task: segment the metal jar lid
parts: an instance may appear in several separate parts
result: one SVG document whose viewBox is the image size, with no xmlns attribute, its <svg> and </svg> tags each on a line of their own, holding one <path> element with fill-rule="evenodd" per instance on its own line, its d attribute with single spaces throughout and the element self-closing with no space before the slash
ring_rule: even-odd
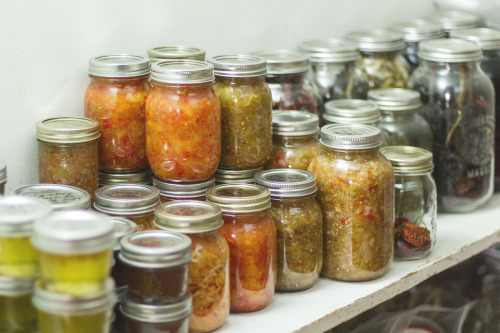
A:
<svg viewBox="0 0 500 333">
<path fill-rule="evenodd" d="M 483 55 L 480 47 L 472 42 L 460 39 L 452 38 L 443 38 L 441 39 L 427 40 L 420 42 L 419 47 L 418 56 L 422 59 L 437 62 L 447 62 L 452 63 L 461 62 L 478 61 L 482 60 Z"/>
<path fill-rule="evenodd" d="M 429 39 L 433 39 L 445 37 L 445 34 L 443 30 L 441 25 L 428 20 L 422 19 L 416 19 L 414 20 L 406 21 L 393 24 L 388 28 L 391 30 L 402 34 L 405 42 L 419 42 L 423 40 Z"/>
<path fill-rule="evenodd" d="M 380 120 L 381 115 L 378 105 L 369 101 L 357 99 L 339 99 L 326 102 L 325 105 L 325 110 L 323 117 L 326 123 L 351 124 L 372 124 Z"/>
<path fill-rule="evenodd" d="M 47 201 L 39 199 L 20 196 L 6 196 L 0 198 L 0 234 L 6 236 L 10 235 L 15 236 L 28 236 L 32 234 L 35 222 L 36 222 L 45 218 L 51 213 L 52 208 Z"/>
<path fill-rule="evenodd" d="M 450 33 L 450 37 L 468 40 L 477 44 L 481 49 L 485 51 L 496 50 L 500 50 L 500 31 L 494 29 L 486 28 L 477 28 L 473 29 L 469 29 L 454 31 Z"/>
<path fill-rule="evenodd" d="M 107 220 L 112 224 L 113 228 L 113 238 L 115 242 L 114 250 L 120 250 L 120 240 L 124 237 L 128 235 L 132 234 L 136 232 L 138 227 L 136 223 L 128 219 L 120 217 L 109 217 Z"/>
<path fill-rule="evenodd" d="M 16 278 L 5 276 L 0 276 L 0 296 L 5 296 L 10 297 L 29 295 L 33 293 L 34 286 L 35 282 L 38 277 L 20 278 Z"/>
<path fill-rule="evenodd" d="M 152 48 L 148 50 L 148 55 L 151 63 L 158 62 L 164 60 L 178 60 L 183 59 L 190 60 L 205 61 L 206 52 L 201 48 L 185 46 L 164 46 L 162 47 L 158 47 Z"/>
<path fill-rule="evenodd" d="M 268 189 L 259 185 L 247 184 L 223 184 L 214 186 L 208 189 L 207 194 L 207 201 L 216 204 L 221 208 L 223 212 L 236 213 L 258 212 L 266 210 L 270 208 L 270 193 Z"/>
<path fill-rule="evenodd" d="M 163 305 L 149 305 L 137 303 L 131 300 L 128 295 L 124 295 L 122 301 L 120 308 L 121 311 L 125 317 L 130 318 L 137 321 L 151 323 L 165 323 L 174 322 L 186 319 L 192 314 L 192 299 L 191 295 L 188 291 L 183 300 L 175 303 Z"/>
<path fill-rule="evenodd" d="M 108 185 L 129 184 L 137 184 L 148 185 L 152 184 L 153 174 L 151 170 L 144 171 L 131 173 L 111 173 L 100 171 L 98 175 L 99 179 L 99 185 L 102 186 Z"/>
<path fill-rule="evenodd" d="M 495 19 L 493 20 L 487 20 L 486 25 L 488 27 L 496 30 L 500 30 L 500 19 Z"/>
<path fill-rule="evenodd" d="M 151 213 L 160 202 L 160 192 L 157 188 L 148 185 L 132 184 L 123 184 L 121 185 L 110 185 L 101 187 L 95 191 L 95 197 L 94 208 L 98 211 L 109 214 L 123 215 L 127 216 L 132 215 Z"/>
<path fill-rule="evenodd" d="M 38 140 L 53 143 L 82 143 L 96 140 L 100 137 L 99 122 L 95 121 L 95 120 L 83 117 L 60 117 L 56 118 L 50 118 L 38 121 L 36 125 L 36 136 Z"/>
<path fill-rule="evenodd" d="M 272 198 L 293 198 L 307 196 L 317 193 L 316 176 L 312 173 L 307 171 L 294 169 L 273 169 L 262 171 L 256 174 L 256 183 L 269 189 Z"/>
<path fill-rule="evenodd" d="M 336 149 L 354 150 L 369 149 L 379 147 L 381 142 L 380 139 L 380 129 L 374 126 L 358 124 L 330 124 L 322 127 L 320 133 L 320 143 L 325 146 Z"/>
<path fill-rule="evenodd" d="M 384 52 L 397 51 L 402 50 L 405 46 L 403 39 L 403 35 L 399 33 L 388 30 L 382 29 L 377 29 L 369 31 L 358 31 L 347 34 L 345 38 L 349 40 L 354 41 L 358 43 L 359 50 L 363 52 Z"/>
<path fill-rule="evenodd" d="M 481 18 L 477 15 L 470 13 L 458 11 L 439 11 L 434 14 L 428 17 L 427 19 L 433 22 L 440 24 L 445 31 L 449 32 L 453 30 L 474 28 L 479 26 Z"/>
<path fill-rule="evenodd" d="M 208 83 L 214 81 L 214 72 L 213 65 L 207 62 L 191 60 L 171 60 L 167 61 L 163 61 L 154 63 L 152 65 L 151 79 L 159 82 L 173 84 L 191 84 Z"/>
<path fill-rule="evenodd" d="M 33 245 L 38 249 L 45 252 L 64 255 L 95 253 L 113 248 L 113 228 L 112 224 L 108 223 L 105 215 L 83 210 L 76 211 L 64 211 L 56 212 L 45 219 L 35 223 L 32 239 Z"/>
<path fill-rule="evenodd" d="M 211 58 L 207 60 L 214 65 L 214 72 L 216 76 L 227 77 L 252 77 L 266 75 L 266 60 L 260 57 L 249 55 L 222 55 Z"/>
<path fill-rule="evenodd" d="M 308 55 L 311 63 L 340 63 L 354 61 L 358 60 L 360 58 L 358 46 L 356 42 L 337 39 L 326 39 L 324 40 L 310 40 L 302 42 L 299 46 L 299 51 Z"/>
<path fill-rule="evenodd" d="M 257 168 L 241 169 L 237 170 L 223 169 L 217 169 L 215 172 L 215 184 L 232 184 L 234 185 L 239 184 L 255 184 L 255 174 L 259 171 L 263 170 L 263 166 Z"/>
<path fill-rule="evenodd" d="M 398 88 L 386 88 L 382 89 L 374 89 L 368 91 L 368 99 L 373 102 L 377 104 L 382 112 L 387 112 L 416 111 L 421 105 L 421 100 L 419 92 L 414 90 Z"/>
<path fill-rule="evenodd" d="M 289 50 L 281 49 L 276 50 L 263 51 L 252 53 L 255 55 L 265 59 L 267 62 L 267 76 L 279 75 L 294 74 L 307 73 L 309 70 L 309 62 L 308 57 L 300 53 L 294 52 Z"/>
<path fill-rule="evenodd" d="M 211 231 L 219 229 L 223 224 L 221 209 L 217 205 L 208 202 L 192 201 L 173 201 L 175 202 L 166 203 L 158 206 L 155 212 L 155 225 L 159 228 L 168 231 L 183 233 L 198 233 Z"/>
<path fill-rule="evenodd" d="M 168 182 L 154 177 L 153 182 L 154 186 L 159 189 L 161 197 L 162 196 L 178 198 L 186 199 L 199 197 L 201 196 L 205 196 L 206 190 L 215 183 L 215 177 L 205 181 L 184 183 L 180 182 Z"/>
<path fill-rule="evenodd" d="M 183 265 L 189 263 L 192 257 L 191 246 L 191 240 L 188 236 L 178 233 L 162 231 L 145 231 L 136 233 L 123 237 L 120 242 L 121 247 L 121 251 L 119 255 L 120 260 L 132 266 L 144 268 L 163 268 Z"/>
<path fill-rule="evenodd" d="M 91 195 L 86 191 L 77 187 L 67 185 L 55 184 L 35 184 L 18 188 L 15 192 L 16 195 L 20 195 L 22 196 L 43 199 L 50 202 L 54 211 L 81 209 L 90 209 L 91 205 Z"/>
<path fill-rule="evenodd" d="M 7 180 L 7 168 L 6 164 L 1 161 L 0 162 L 0 184 L 3 183 L 5 183 Z"/>
<path fill-rule="evenodd" d="M 409 146 L 388 146 L 380 149 L 380 153 L 386 157 L 391 163 L 395 172 L 397 173 L 414 174 L 412 173 L 420 174 L 432 172 L 433 168 L 433 154 L 428 150 L 421 148 Z"/>
<path fill-rule="evenodd" d="M 102 77 L 121 78 L 134 77 L 146 75 L 150 74 L 150 65 L 149 60 L 141 56 L 121 54 L 119 55 L 109 55 L 94 57 L 89 60 L 89 74 L 92 76 Z"/>
<path fill-rule="evenodd" d="M 274 135 L 295 136 L 305 136 L 319 133 L 319 118 L 317 115 L 302 111 L 272 111 L 272 132 Z"/>
</svg>

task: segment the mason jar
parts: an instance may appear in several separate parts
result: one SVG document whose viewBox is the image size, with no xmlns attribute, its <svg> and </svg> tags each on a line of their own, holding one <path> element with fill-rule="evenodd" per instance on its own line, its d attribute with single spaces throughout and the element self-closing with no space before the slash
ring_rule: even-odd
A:
<svg viewBox="0 0 500 333">
<path fill-rule="evenodd" d="M 160 205 L 156 210 L 155 224 L 158 228 L 167 231 L 182 233 L 190 237 L 192 242 L 191 249 L 193 257 L 190 262 L 188 288 L 192 296 L 193 311 L 189 320 L 189 331 L 193 333 L 211 332 L 222 326 L 225 322 L 229 314 L 230 308 L 229 265 L 229 249 L 226 239 L 218 232 L 223 223 L 221 209 L 216 205 L 208 202 L 186 201 L 178 201 Z"/>
<path fill-rule="evenodd" d="M 230 184 L 234 185 L 239 184 L 255 184 L 255 174 L 263 169 L 262 165 L 261 167 L 246 169 L 231 170 L 227 169 L 222 169 L 220 168 L 216 170 L 215 177 L 215 184 L 217 185 L 226 184 Z"/>
<path fill-rule="evenodd" d="M 214 82 L 213 67 L 210 63 L 191 60 L 172 60 L 152 64 L 151 80 L 152 89 L 147 99 L 146 106 L 146 152 L 151 169 L 155 176 L 161 179 L 171 181 L 198 181 L 208 179 L 212 176 L 219 162 L 221 150 L 221 113 L 220 104 L 212 87 Z"/>
<path fill-rule="evenodd" d="M 272 144 L 271 127 L 272 95 L 268 85 L 265 80 L 266 70 L 266 61 L 260 57 L 247 55 L 223 55 L 208 59 L 215 67 L 215 83 L 214 88 L 221 104 L 222 120 L 222 149 L 220 162 L 218 167 L 231 170 L 255 168 L 263 166 L 269 158 Z"/>
<path fill-rule="evenodd" d="M 379 153 L 380 141 L 380 130 L 374 126 L 353 124 L 332 124 L 321 127 L 320 140 L 323 150 L 313 161 L 308 170 L 316 175 L 318 190 L 317 198 L 323 211 L 323 264 L 322 275 L 333 279 L 349 281 L 363 281 L 378 278 L 386 273 L 393 259 L 394 245 L 394 173 L 390 162 Z"/>
<path fill-rule="evenodd" d="M 38 323 L 36 310 L 32 304 L 31 300 L 34 288 L 35 278 L 16 278 L 0 276 L 0 308 L 2 311 L 0 317 L 0 332 L 17 333 L 27 333 L 38 332 Z"/>
<path fill-rule="evenodd" d="M 476 44 L 463 40 L 450 38 L 424 41 L 420 44 L 419 54 L 422 64 L 413 72 L 409 87 L 420 93 L 423 106 L 420 112 L 431 127 L 433 134 L 434 178 L 436 182 L 438 194 L 438 208 L 443 211 L 454 212 L 467 212 L 484 205 L 493 194 L 494 133 L 495 119 L 494 109 L 495 101 L 493 84 L 481 68 L 482 51 Z"/>
<path fill-rule="evenodd" d="M 473 13 L 453 10 L 446 11 L 438 11 L 425 18 L 428 20 L 435 23 L 440 24 L 445 33 L 445 37 L 450 37 L 451 32 L 459 30 L 466 29 L 476 28 L 480 26 L 481 21 L 481 17 Z"/>
<path fill-rule="evenodd" d="M 5 194 L 5 189 L 7 181 L 7 167 L 4 163 L 0 161 L 0 196 L 4 196 Z"/>
<path fill-rule="evenodd" d="M 430 151 L 420 148 L 408 146 L 383 147 L 380 151 L 392 164 L 395 176 L 395 257 L 402 259 L 420 259 L 426 257 L 431 251 L 436 241 L 437 199 L 436 185 L 431 175 L 433 167 L 432 155 Z"/>
<path fill-rule="evenodd" d="M 197 182 L 169 182 L 163 181 L 155 177 L 153 180 L 153 185 L 160 190 L 160 199 L 161 203 L 166 203 L 171 201 L 182 200 L 186 200 L 205 201 L 206 195 L 206 190 L 215 183 L 215 177 L 213 177 L 208 180 Z"/>
<path fill-rule="evenodd" d="M 200 48 L 187 46 L 163 46 L 159 47 L 152 48 L 148 50 L 148 56 L 151 63 L 159 62 L 169 60 L 188 60 L 205 61 L 206 51 Z"/>
<path fill-rule="evenodd" d="M 104 172 L 100 171 L 98 175 L 99 183 L 100 187 L 108 185 L 134 184 L 147 185 L 152 185 L 153 181 L 153 175 L 150 169 L 145 171 L 130 173 L 112 173 Z"/>
<path fill-rule="evenodd" d="M 115 283 L 117 290 L 122 288 L 122 287 L 126 286 L 124 269 L 122 262 L 118 259 L 121 248 L 120 243 L 121 239 L 136 232 L 138 228 L 136 224 L 131 220 L 125 218 L 117 217 L 111 217 L 107 219 L 113 225 L 113 238 L 115 242 L 113 249 L 113 256 L 114 262 L 111 271 L 111 275 Z"/>
<path fill-rule="evenodd" d="M 18 188 L 15 192 L 16 195 L 41 199 L 47 201 L 51 204 L 53 211 L 72 210 L 87 210 L 91 209 L 91 195 L 84 190 L 73 186 L 54 184 L 35 184 Z"/>
<path fill-rule="evenodd" d="M 277 232 L 277 290 L 286 291 L 295 291 L 307 289 L 313 286 L 318 279 L 321 271 L 323 259 L 323 218 L 321 208 L 315 198 L 317 190 L 315 175 L 307 171 L 291 169 L 273 169 L 259 172 L 256 176 L 256 183 L 269 189 L 271 196 L 271 211 Z"/>
</svg>

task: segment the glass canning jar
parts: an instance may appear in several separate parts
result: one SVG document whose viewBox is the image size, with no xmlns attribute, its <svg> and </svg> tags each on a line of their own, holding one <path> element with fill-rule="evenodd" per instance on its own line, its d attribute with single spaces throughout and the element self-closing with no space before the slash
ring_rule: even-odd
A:
<svg viewBox="0 0 500 333">
<path fill-rule="evenodd" d="M 320 152 L 320 146 L 318 141 L 319 125 L 319 121 L 318 116 L 298 111 L 273 111 L 272 122 L 273 143 L 271 157 L 265 166 L 266 169 L 289 168 L 306 170 L 312 160 Z"/>
<path fill-rule="evenodd" d="M 270 211 L 270 193 L 266 188 L 256 185 L 229 185 L 223 184 L 209 188 L 207 192 L 207 201 L 218 205 L 222 210 L 224 223 L 220 230 L 221 234 L 225 237 L 229 245 L 230 253 L 230 284 L 231 312 L 248 312 L 262 309 L 268 305 L 275 291 L 277 276 L 277 266 L 276 229 Z"/>
<path fill-rule="evenodd" d="M 98 146 L 99 169 L 111 172 L 131 172 L 149 169 L 146 153 L 145 114 L 145 102 L 150 89 L 148 81 L 150 72 L 149 61 L 143 57 L 132 55 L 106 55 L 91 58 L 89 62 L 89 72 L 90 82 L 86 90 L 84 101 L 84 108 L 85 116 L 99 122 L 101 135 Z"/>
<path fill-rule="evenodd" d="M 390 162 L 379 153 L 380 141 L 380 130 L 374 126 L 364 125 L 331 124 L 321 128 L 320 139 L 323 149 L 310 165 L 309 171 L 316 175 L 318 190 L 317 198 L 323 211 L 323 253 L 324 257 L 322 275 L 334 279 L 350 281 L 361 281 L 375 279 L 386 273 L 393 259 L 394 245 L 394 173 Z"/>
<path fill-rule="evenodd" d="M 35 280 L 37 278 L 16 278 L 0 276 L 0 332 L 11 333 L 31 333 L 38 332 L 38 323 L 36 310 L 33 306 L 31 301 Z"/>
<path fill-rule="evenodd" d="M 104 172 L 100 171 L 98 175 L 99 179 L 99 186 L 113 185 L 126 184 L 131 184 L 152 185 L 153 181 L 153 175 L 151 170 L 144 171 L 133 173 L 112 173 Z"/>
<path fill-rule="evenodd" d="M 255 184 L 255 174 L 263 169 L 263 167 L 257 167 L 259 168 L 241 169 L 237 170 L 217 169 L 215 175 L 215 185 L 226 184 Z"/>
<path fill-rule="evenodd" d="M 395 257 L 403 259 L 420 259 L 428 255 L 432 249 L 436 241 L 437 199 L 436 185 L 431 175 L 433 167 L 432 152 L 421 148 L 406 146 L 383 147 L 380 151 L 392 164 L 395 176 Z"/>
<path fill-rule="evenodd" d="M 113 256 L 114 262 L 111 271 L 111 275 L 116 285 L 117 289 L 126 286 L 124 269 L 122 263 L 118 258 L 121 248 L 120 242 L 122 238 L 131 234 L 137 232 L 137 225 L 131 220 L 125 218 L 117 217 L 111 217 L 107 220 L 113 225 L 113 236 L 115 243 L 113 250 Z"/>
<path fill-rule="evenodd" d="M 146 150 L 149 163 L 154 175 L 160 179 L 172 181 L 197 181 L 211 178 L 219 162 L 221 151 L 221 113 L 220 104 L 212 86 L 214 81 L 213 66 L 209 63 L 191 60 L 172 60 L 153 64 L 151 76 L 152 89 L 146 103 Z"/>
<path fill-rule="evenodd" d="M 86 191 L 90 194 L 93 202 L 95 190 L 98 188 L 98 140 L 100 136 L 99 125 L 97 121 L 87 118 L 58 117 L 45 119 L 37 122 L 36 127 L 38 143 L 39 173 L 39 183 L 50 183 L 76 186 Z"/>
<path fill-rule="evenodd" d="M 220 234 L 219 230 L 223 223 L 221 209 L 216 205 L 208 202 L 186 201 L 178 201 L 161 205 L 156 210 L 156 217 L 155 222 L 157 227 L 163 230 L 182 233 L 190 237 L 192 242 L 191 248 L 193 256 L 189 268 L 189 276 L 188 289 L 192 296 L 193 311 L 189 321 L 189 331 L 193 333 L 211 332 L 222 326 L 228 317 L 230 309 L 229 264 L 229 249 L 226 239 Z"/>
<path fill-rule="evenodd" d="M 323 220 L 321 208 L 315 198 L 317 190 L 315 175 L 307 171 L 291 169 L 275 169 L 259 172 L 256 176 L 256 183 L 269 189 L 271 196 L 271 211 L 277 232 L 277 290 L 286 291 L 295 291 L 310 288 L 318 279 L 321 271 L 323 259 Z"/>
<path fill-rule="evenodd" d="M 466 12 L 450 10 L 448 11 L 437 11 L 428 17 L 424 18 L 435 23 L 440 24 L 445 33 L 445 37 L 450 37 L 451 32 L 463 29 L 467 29 L 476 28 L 480 26 L 481 20 L 480 16 L 469 12 Z"/>
<path fill-rule="evenodd" d="M 215 66 L 215 83 L 214 88 L 221 104 L 222 120 L 222 149 L 220 162 L 218 167 L 230 170 L 256 168 L 264 165 L 270 156 L 272 144 L 271 125 L 272 98 L 270 89 L 265 79 L 266 69 L 266 61 L 259 57 L 247 55 L 225 55 L 214 57 L 208 60 Z"/>
<path fill-rule="evenodd" d="M 53 211 L 72 210 L 78 209 L 87 210 L 91 209 L 91 198 L 89 193 L 82 189 L 72 186 L 56 184 L 35 184 L 18 188 L 15 192 L 16 195 L 41 199 L 48 201 L 51 204 Z"/>
<path fill-rule="evenodd" d="M 159 62 L 169 60 L 188 60 L 205 61 L 206 51 L 200 48 L 187 46 L 164 46 L 152 48 L 148 50 L 148 56 L 151 63 Z"/>
<path fill-rule="evenodd" d="M 5 189 L 7 181 L 7 167 L 4 163 L 0 161 L 0 196 L 4 196 L 5 194 Z"/>
<path fill-rule="evenodd" d="M 215 178 L 213 177 L 208 180 L 197 182 L 170 182 L 162 181 L 155 177 L 153 181 L 154 186 L 159 189 L 160 193 L 160 199 L 162 203 L 178 200 L 188 200 L 205 201 L 206 197 L 206 190 L 215 183 Z"/>
<path fill-rule="evenodd" d="M 465 40 L 449 38 L 425 41 L 421 42 L 419 53 L 422 64 L 413 72 L 409 87 L 420 93 L 423 106 L 420 113 L 430 125 L 433 133 L 434 178 L 437 184 L 438 196 L 438 208 L 443 211 L 454 212 L 467 212 L 484 205 L 493 194 L 494 132 L 494 89 L 491 81 L 481 68 L 482 50 L 475 44 Z"/>
<path fill-rule="evenodd" d="M 392 146 L 414 146 L 429 150 L 432 150 L 433 145 L 432 132 L 431 127 L 419 113 L 421 107 L 420 94 L 416 91 L 408 89 L 394 88 L 387 88 L 385 89 L 376 89 L 368 91 L 368 99 L 372 102 L 376 103 L 380 108 L 381 116 L 378 126 L 388 134 Z"/>
</svg>

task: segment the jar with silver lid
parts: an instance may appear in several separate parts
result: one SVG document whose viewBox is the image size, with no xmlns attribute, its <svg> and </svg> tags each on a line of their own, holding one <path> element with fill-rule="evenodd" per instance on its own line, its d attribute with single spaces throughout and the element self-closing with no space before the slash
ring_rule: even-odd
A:
<svg viewBox="0 0 500 333">
<path fill-rule="evenodd" d="M 332 124 L 321 127 L 320 140 L 323 150 L 313 161 L 308 170 L 316 175 L 318 190 L 317 198 L 323 211 L 323 264 L 322 275 L 330 278 L 349 281 L 363 281 L 378 278 L 386 273 L 393 259 L 394 245 L 394 173 L 390 162 L 379 153 L 380 141 L 380 130 L 374 126 L 354 124 Z"/>
<path fill-rule="evenodd" d="M 193 312 L 189 321 L 189 328 L 191 332 L 210 332 L 216 330 L 224 324 L 229 314 L 230 308 L 229 263 L 229 248 L 226 239 L 220 234 L 219 230 L 223 223 L 221 209 L 216 205 L 208 202 L 188 201 L 176 201 L 157 206 L 155 223 L 158 228 L 163 230 L 182 233 L 190 237 L 192 242 L 191 248 L 193 256 L 189 268 L 189 275 L 188 290 L 192 293 Z"/>
<path fill-rule="evenodd" d="M 200 48 L 187 46 L 163 46 L 159 47 L 150 48 L 147 53 L 151 63 L 159 62 L 169 60 L 188 60 L 205 61 L 206 51 Z"/>
<path fill-rule="evenodd" d="M 266 169 L 289 168 L 306 170 L 312 160 L 319 152 L 320 148 L 318 140 L 319 126 L 319 120 L 317 115 L 304 113 L 299 111 L 273 111 L 273 125 L 272 129 L 273 135 L 273 143 L 271 157 L 265 166 Z"/>
<path fill-rule="evenodd" d="M 125 218 L 117 217 L 111 217 L 107 219 L 113 226 L 114 229 L 113 236 L 115 243 L 113 250 L 113 255 L 114 263 L 111 270 L 111 275 L 116 285 L 117 289 L 126 286 L 124 269 L 122 264 L 118 257 L 121 249 L 120 242 L 122 238 L 131 234 L 137 232 L 137 225 L 131 220 Z"/>
<path fill-rule="evenodd" d="M 0 196 L 6 195 L 5 194 L 5 189 L 7 181 L 7 166 L 1 160 L 0 162 Z"/>
<path fill-rule="evenodd" d="M 155 230 L 154 221 L 154 211 L 156 207 L 160 202 L 160 192 L 157 188 L 148 185 L 130 184 L 122 185 L 110 185 L 99 188 L 96 192 L 96 197 L 94 205 L 94 209 L 99 212 L 112 216 L 117 216 L 126 218 L 135 222 L 138 227 L 138 231 L 149 230 Z"/>
<path fill-rule="evenodd" d="M 409 77 L 409 66 L 404 58 L 399 52 L 404 49 L 405 45 L 402 34 L 387 30 L 379 29 L 368 31 L 358 31 L 347 34 L 345 38 L 352 41 L 357 42 L 361 54 L 361 58 L 358 62 L 358 66 L 368 79 L 370 89 L 381 88 L 406 88 Z"/>
<path fill-rule="evenodd" d="M 171 182 L 163 181 L 155 177 L 153 181 L 154 186 L 159 189 L 160 193 L 160 199 L 162 203 L 178 200 L 188 200 L 205 201 L 206 195 L 206 190 L 215 183 L 215 178 L 213 177 L 208 180 L 197 182 Z M 216 172 L 217 175 L 217 169 Z"/>
<path fill-rule="evenodd" d="M 291 169 L 274 169 L 260 172 L 256 175 L 256 183 L 269 189 L 271 196 L 271 212 L 277 231 L 277 265 L 278 269 L 277 284 L 277 290 L 288 291 L 294 291 L 307 289 L 313 286 L 318 279 L 321 271 L 323 260 L 323 220 L 321 208 L 315 198 L 317 190 L 315 175 L 307 171 Z"/>
<path fill-rule="evenodd" d="M 463 29 L 467 29 L 476 28 L 480 26 L 481 20 L 480 16 L 469 12 L 466 12 L 450 10 L 451 11 L 438 11 L 426 18 L 428 20 L 436 23 L 441 25 L 446 35 L 446 37 L 450 37 L 451 32 Z"/>
<path fill-rule="evenodd" d="M 99 171 L 98 178 L 99 176 L 99 186 L 129 184 L 152 185 L 153 181 L 153 175 L 150 169 L 145 171 L 134 173 L 110 173 Z"/>
<path fill-rule="evenodd" d="M 420 113 L 431 127 L 433 134 L 434 178 L 437 184 L 438 198 L 438 208 L 443 211 L 454 212 L 468 212 L 485 204 L 493 194 L 494 132 L 494 89 L 491 81 L 481 68 L 482 50 L 474 43 L 460 39 L 449 38 L 424 41 L 420 43 L 419 56 L 422 62 L 412 75 L 409 86 L 420 93 L 423 106 Z"/>
<path fill-rule="evenodd" d="M 74 186 L 54 184 L 34 184 L 18 188 L 15 192 L 16 195 L 41 199 L 48 201 L 52 206 L 53 211 L 70 210 L 80 209 L 87 210 L 91 209 L 91 195 L 84 190 Z"/>
<path fill-rule="evenodd" d="M 416 91 L 408 89 L 394 88 L 388 88 L 384 89 L 376 89 L 368 91 L 368 99 L 379 106 L 381 114 L 381 118 L 377 125 L 388 134 L 392 146 L 413 146 L 425 149 L 432 150 L 433 144 L 431 127 L 419 113 L 421 107 L 420 94 Z"/>
<path fill-rule="evenodd" d="M 215 177 L 215 185 L 226 184 L 234 184 L 232 185 L 241 184 L 255 184 L 255 174 L 263 169 L 263 167 L 257 167 L 259 168 L 241 169 L 234 170 L 224 169 L 220 168 L 216 170 Z"/>
<path fill-rule="evenodd" d="M 277 266 L 276 229 L 270 213 L 270 191 L 264 187 L 257 185 L 230 185 L 223 184 L 209 188 L 207 192 L 207 201 L 216 204 L 221 208 L 224 223 L 220 230 L 221 234 L 225 237 L 229 245 L 230 253 L 230 280 L 231 312 L 246 312 L 258 310 L 267 306 L 274 294 L 277 280 Z"/>
<path fill-rule="evenodd" d="M 358 47 L 355 42 L 336 39 L 326 39 L 324 40 L 310 40 L 302 42 L 299 46 L 299 51 L 309 56 L 310 66 L 310 76 L 313 83 L 318 89 L 323 101 L 324 102 L 335 99 L 356 98 L 364 99 L 369 88 L 368 79 L 359 69 L 356 64 L 360 57 Z"/>
<path fill-rule="evenodd" d="M 392 146 L 383 148 L 379 151 L 390 161 L 394 169 L 395 179 L 395 257 L 402 259 L 419 259 L 427 256 L 431 251 L 436 241 L 437 199 L 436 185 L 431 175 L 433 167 L 432 152 L 421 148 L 406 146 Z"/>
<path fill-rule="evenodd" d="M 35 280 L 37 278 L 16 278 L 0 276 L 0 309 L 2 310 L 0 318 L 0 332 L 38 332 L 38 326 L 37 313 L 31 301 Z"/>
</svg>

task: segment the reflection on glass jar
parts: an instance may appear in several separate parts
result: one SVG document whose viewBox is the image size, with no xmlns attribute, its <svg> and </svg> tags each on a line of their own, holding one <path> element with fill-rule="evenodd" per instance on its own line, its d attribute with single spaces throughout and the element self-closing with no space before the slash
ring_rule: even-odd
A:
<svg viewBox="0 0 500 333">
<path fill-rule="evenodd" d="M 29 333 L 38 332 L 38 328 L 37 313 L 32 304 L 31 299 L 35 281 L 35 278 L 13 278 L 0 276 L 0 332 L 11 333 Z"/>
<path fill-rule="evenodd" d="M 161 203 L 164 203 L 177 200 L 190 200 L 205 201 L 206 195 L 206 190 L 215 183 L 215 178 L 210 178 L 209 180 L 197 182 L 171 182 L 163 181 L 155 177 L 153 181 L 154 186 L 159 189 L 160 193 L 160 197 Z"/>
</svg>

